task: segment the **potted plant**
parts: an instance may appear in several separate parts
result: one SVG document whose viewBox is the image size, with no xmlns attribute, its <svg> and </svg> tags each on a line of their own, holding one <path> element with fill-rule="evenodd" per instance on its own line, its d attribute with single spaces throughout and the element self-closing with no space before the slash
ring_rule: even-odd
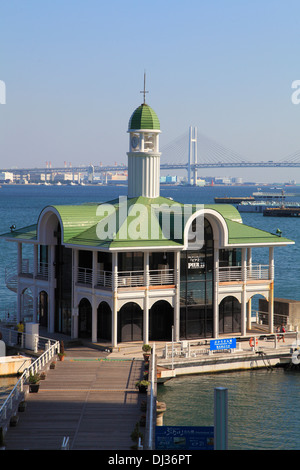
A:
<svg viewBox="0 0 300 470">
<path fill-rule="evenodd" d="M 150 345 L 148 344 L 144 344 L 142 347 L 142 349 L 144 352 L 143 356 L 145 361 L 149 361 L 149 358 L 151 354 L 151 349 L 152 349 Z"/>
<path fill-rule="evenodd" d="M 142 432 L 140 430 L 140 424 L 138 423 L 136 423 L 135 427 L 132 433 L 131 434 L 131 438 L 132 440 L 135 444 L 132 446 L 130 447 L 133 449 L 137 449 L 138 447 L 139 439 L 141 439 L 141 443 L 143 443 L 143 441 L 144 437 Z"/>
<path fill-rule="evenodd" d="M 136 388 L 138 388 L 140 393 L 146 393 L 149 385 L 150 385 L 150 382 L 146 380 L 141 380 L 136 383 Z"/>
<path fill-rule="evenodd" d="M 40 375 L 40 379 L 43 380 L 47 379 L 46 378 L 46 374 L 45 371 L 42 371 Z"/>
<path fill-rule="evenodd" d="M 27 409 L 26 408 L 27 405 L 25 401 L 21 401 L 18 406 L 18 410 L 19 412 L 23 412 Z"/>
<path fill-rule="evenodd" d="M 56 361 L 52 361 L 50 364 L 50 369 L 55 369 L 56 363 Z"/>
<path fill-rule="evenodd" d="M 62 340 L 60 343 L 60 353 L 59 351 L 58 356 L 61 362 L 62 360 L 63 362 L 65 355 L 64 344 Z"/>
<path fill-rule="evenodd" d="M 40 375 L 36 373 L 37 374 L 34 374 L 30 373 L 30 375 L 28 379 L 29 388 L 29 392 L 32 393 L 37 393 L 39 389 L 40 381 Z"/>
</svg>

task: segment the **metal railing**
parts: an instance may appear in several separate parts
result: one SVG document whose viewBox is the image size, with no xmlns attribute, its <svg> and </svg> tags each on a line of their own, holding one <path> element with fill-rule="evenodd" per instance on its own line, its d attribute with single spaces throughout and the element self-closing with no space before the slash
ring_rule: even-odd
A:
<svg viewBox="0 0 300 470">
<path fill-rule="evenodd" d="M 19 274 L 28 275 L 33 275 L 33 260 L 31 259 L 22 259 L 21 268 L 21 273 Z"/>
<path fill-rule="evenodd" d="M 269 266 L 267 265 L 257 265 L 248 265 L 244 271 L 242 266 L 235 266 L 219 267 L 218 274 L 218 279 L 220 282 L 241 281 L 249 279 L 252 280 L 266 280 L 270 279 Z"/>
<path fill-rule="evenodd" d="M 38 269 L 37 276 L 38 278 L 48 280 L 49 278 L 50 271 L 49 268 L 49 264 L 44 262 L 40 262 L 38 265 Z"/>
<path fill-rule="evenodd" d="M 236 348 L 215 350 L 210 350 L 210 340 L 221 338 L 213 338 L 201 340 L 196 340 L 172 342 L 166 343 L 161 356 L 163 359 L 184 358 L 196 358 L 202 356 L 206 356 L 214 354 L 239 352 L 248 351 L 253 349 L 250 343 L 250 339 L 253 338 L 254 349 L 264 349 L 268 344 L 268 349 L 278 349 L 278 336 L 282 335 L 287 339 L 294 339 L 297 343 L 299 334 L 297 331 L 288 331 L 284 333 L 262 333 L 249 335 L 241 337 L 235 336 L 234 334 L 231 336 L 236 337 Z"/>
<path fill-rule="evenodd" d="M 14 408 L 16 408 L 24 396 L 24 387 L 27 383 L 28 378 L 31 374 L 35 374 L 45 367 L 48 362 L 60 351 L 60 345 L 59 341 L 49 339 L 49 338 L 38 337 L 36 343 L 39 348 L 44 347 L 44 351 L 22 374 L 12 390 L 3 403 L 0 408 L 0 426 L 4 430 L 7 425 L 7 421 L 14 412 Z M 13 331 L 7 332 L 5 328 L 1 329 L 3 337 Z M 22 339 L 27 334 L 22 333 Z"/>
<path fill-rule="evenodd" d="M 149 273 L 149 282 L 150 286 L 161 285 L 170 285 L 174 284 L 174 270 L 172 269 L 168 269 L 164 270 L 150 270 Z"/>
<path fill-rule="evenodd" d="M 119 271 L 118 274 L 117 286 L 120 287 L 132 287 L 145 286 L 145 280 L 144 271 Z"/>
<path fill-rule="evenodd" d="M 150 385 L 147 392 L 147 406 L 146 423 L 146 427 L 145 440 L 143 448 L 147 450 L 153 450 L 155 443 L 155 435 L 156 417 L 157 391 L 156 368 L 156 350 L 155 343 L 153 343 L 152 348 L 148 372 Z"/>
<path fill-rule="evenodd" d="M 88 268 L 78 267 L 77 274 L 77 281 L 78 283 L 83 284 L 92 285 L 93 277 L 93 270 L 90 268 Z"/>
<path fill-rule="evenodd" d="M 112 277 L 113 279 L 112 272 L 110 271 L 99 270 L 97 271 L 96 286 L 111 288 L 112 288 Z"/>
</svg>

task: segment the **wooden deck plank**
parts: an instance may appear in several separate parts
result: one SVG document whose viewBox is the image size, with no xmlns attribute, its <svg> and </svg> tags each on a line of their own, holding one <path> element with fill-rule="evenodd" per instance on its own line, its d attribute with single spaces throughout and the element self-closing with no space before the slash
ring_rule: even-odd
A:
<svg viewBox="0 0 300 470">
<path fill-rule="evenodd" d="M 19 413 L 19 421 L 16 427 L 9 428 L 5 436 L 5 446 L 7 450 L 14 449 L 39 450 L 56 450 L 60 449 L 64 436 L 69 436 L 71 450 L 90 450 L 103 449 L 114 450 L 130 449 L 133 443 L 130 436 L 142 413 L 140 409 L 140 403 L 143 398 L 135 389 L 135 382 L 141 378 L 143 364 L 141 360 L 117 361 L 91 360 L 97 353 L 93 349 L 85 359 L 80 360 L 69 357 L 64 362 L 59 362 L 54 370 L 48 370 L 46 380 L 40 382 L 40 389 L 38 393 L 31 393 L 26 396 L 27 406 L 25 412 Z"/>
</svg>

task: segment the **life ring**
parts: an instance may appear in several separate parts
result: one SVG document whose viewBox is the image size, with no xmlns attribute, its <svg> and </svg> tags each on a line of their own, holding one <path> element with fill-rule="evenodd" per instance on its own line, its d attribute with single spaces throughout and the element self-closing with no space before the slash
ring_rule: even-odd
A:
<svg viewBox="0 0 300 470">
<path fill-rule="evenodd" d="M 250 347 L 254 347 L 254 345 L 256 346 L 258 345 L 258 341 L 257 336 L 254 340 L 253 336 L 251 339 L 250 337 L 249 343 Z"/>
</svg>

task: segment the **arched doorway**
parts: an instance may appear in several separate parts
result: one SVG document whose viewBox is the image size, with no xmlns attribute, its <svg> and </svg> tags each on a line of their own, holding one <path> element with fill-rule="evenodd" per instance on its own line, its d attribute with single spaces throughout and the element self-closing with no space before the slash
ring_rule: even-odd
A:
<svg viewBox="0 0 300 470">
<path fill-rule="evenodd" d="M 39 304 L 38 308 L 39 316 L 39 324 L 43 327 L 48 327 L 48 296 L 47 292 L 43 291 L 42 290 L 39 294 Z"/>
<path fill-rule="evenodd" d="M 166 300 L 162 300 L 156 302 L 151 308 L 149 314 L 149 339 L 153 341 L 157 340 L 162 341 L 170 341 L 172 338 L 172 326 L 174 322 L 173 317 L 173 308 Z"/>
<path fill-rule="evenodd" d="M 111 309 L 107 302 L 103 301 L 99 304 L 97 311 L 97 338 L 104 340 L 106 340 L 111 341 L 112 335 L 112 314 Z"/>
<path fill-rule="evenodd" d="M 241 304 L 236 298 L 232 296 L 228 296 L 222 300 L 219 306 L 219 334 L 234 333 L 241 332 Z"/>
<path fill-rule="evenodd" d="M 90 338 L 92 335 L 92 308 L 91 304 L 88 299 L 84 298 L 80 301 L 78 308 L 79 313 L 78 336 L 81 338 Z"/>
<path fill-rule="evenodd" d="M 118 342 L 142 341 L 143 335 L 143 312 L 139 305 L 133 302 L 129 302 L 124 305 L 118 312 Z"/>
</svg>

